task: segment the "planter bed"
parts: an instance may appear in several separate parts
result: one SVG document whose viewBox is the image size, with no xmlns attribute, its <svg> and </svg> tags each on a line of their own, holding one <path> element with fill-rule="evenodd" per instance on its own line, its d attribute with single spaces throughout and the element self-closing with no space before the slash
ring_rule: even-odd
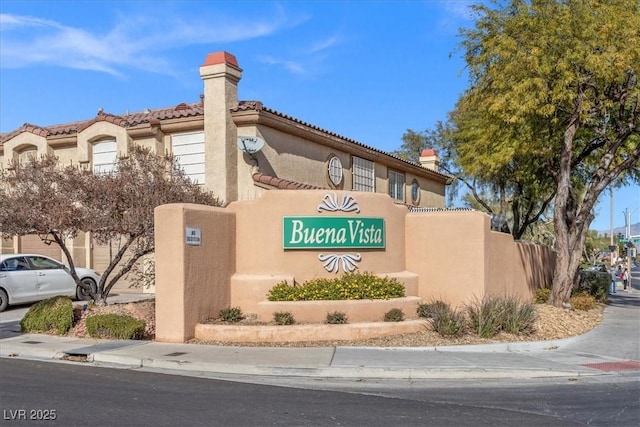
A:
<svg viewBox="0 0 640 427">
<path fill-rule="evenodd" d="M 240 325 L 196 324 L 195 338 L 199 340 L 240 343 L 244 342 L 249 343 L 261 342 L 261 343 L 317 341 L 336 341 L 359 340 L 394 335 L 418 332 L 427 329 L 428 321 L 421 319 L 398 322 L 367 322 L 340 324 L 311 324 L 277 325 Z"/>
<path fill-rule="evenodd" d="M 415 318 L 418 305 L 423 302 L 422 298 L 414 296 L 409 297 L 371 300 L 329 300 L 309 301 L 262 301 L 257 304 L 257 321 L 265 323 L 273 322 L 273 316 L 275 312 L 291 312 L 298 323 L 324 323 L 328 312 L 345 312 L 349 322 L 378 322 L 384 320 L 384 314 L 392 309 L 397 308 L 402 310 L 406 318 Z"/>
</svg>

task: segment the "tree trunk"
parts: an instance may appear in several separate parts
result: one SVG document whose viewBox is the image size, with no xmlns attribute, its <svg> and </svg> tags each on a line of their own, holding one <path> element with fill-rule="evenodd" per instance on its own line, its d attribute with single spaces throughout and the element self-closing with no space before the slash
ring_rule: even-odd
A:
<svg viewBox="0 0 640 427">
<path fill-rule="evenodd" d="M 554 273 L 552 292 L 548 302 L 553 306 L 571 308 L 570 297 L 582 251 L 582 245 L 577 245 L 579 239 L 575 238 L 581 234 L 576 231 L 580 224 L 576 221 L 577 205 L 573 192 L 571 180 L 571 168 L 573 145 L 573 140 L 578 128 L 578 116 L 576 115 L 566 128 L 561 146 L 559 169 L 557 176 L 557 190 L 554 207 L 554 224 L 556 236 L 556 247 L 557 255 Z"/>
</svg>

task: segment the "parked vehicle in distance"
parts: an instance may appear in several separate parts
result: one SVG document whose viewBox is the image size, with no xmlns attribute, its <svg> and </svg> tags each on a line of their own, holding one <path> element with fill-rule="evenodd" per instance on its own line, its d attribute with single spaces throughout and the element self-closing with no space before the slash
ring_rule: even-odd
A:
<svg viewBox="0 0 640 427">
<path fill-rule="evenodd" d="M 77 285 L 70 273 L 69 268 L 57 260 L 43 255 L 33 254 L 2 254 L 0 258 L 0 313 L 10 305 L 33 302 L 60 295 L 74 297 L 79 300 L 90 300 L 90 293 L 81 287 Z M 90 286 L 94 292 L 101 277 L 94 270 L 85 268 L 75 268 L 76 272 L 81 281 Z"/>
</svg>

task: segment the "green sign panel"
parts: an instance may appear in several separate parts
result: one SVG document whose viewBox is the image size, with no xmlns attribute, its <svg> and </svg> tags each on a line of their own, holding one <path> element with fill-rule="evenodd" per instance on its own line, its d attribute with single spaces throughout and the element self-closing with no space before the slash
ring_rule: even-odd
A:
<svg viewBox="0 0 640 427">
<path fill-rule="evenodd" d="M 383 218 L 365 217 L 309 216 L 297 217 L 284 216 L 283 221 L 283 249 L 329 249 L 352 248 L 365 249 L 370 248 L 385 249 L 385 224 Z"/>
</svg>

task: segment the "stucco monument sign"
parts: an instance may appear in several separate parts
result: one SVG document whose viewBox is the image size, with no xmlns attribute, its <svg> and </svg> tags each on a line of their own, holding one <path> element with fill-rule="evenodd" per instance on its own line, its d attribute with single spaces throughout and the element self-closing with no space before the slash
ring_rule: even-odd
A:
<svg viewBox="0 0 640 427">
<path fill-rule="evenodd" d="M 350 217 L 292 217 L 284 216 L 283 221 L 283 249 L 305 249 L 360 248 L 385 249 L 385 231 L 383 218 L 362 217 L 358 218 Z"/>
<path fill-rule="evenodd" d="M 312 250 L 325 249 L 329 250 L 356 249 L 379 249 L 384 250 L 386 246 L 385 229 L 385 219 L 381 217 L 359 217 L 361 210 L 354 196 L 350 194 L 343 194 L 340 200 L 335 192 L 324 195 L 321 202 L 316 209 L 318 213 L 343 211 L 352 214 L 352 216 L 283 216 L 282 228 L 283 232 L 283 250 Z M 344 272 L 351 272 L 357 269 L 362 257 L 361 253 L 319 253 L 318 258 L 327 272 L 338 273 L 341 267 Z"/>
<path fill-rule="evenodd" d="M 550 284 L 555 260 L 546 247 L 514 241 L 510 235 L 491 231 L 489 215 L 473 211 L 409 212 L 406 206 L 394 204 L 389 196 L 376 193 L 312 190 L 270 190 L 257 200 L 230 203 L 226 208 L 184 204 L 164 205 L 156 208 L 156 339 L 160 341 L 183 341 L 193 338 L 206 329 L 220 339 L 220 330 L 201 323 L 225 308 L 240 307 L 243 313 L 255 315 L 259 322 L 270 322 L 275 312 L 291 312 L 298 323 L 322 323 L 329 311 L 347 312 L 351 323 L 380 321 L 384 313 L 393 308 L 401 308 L 407 317 L 414 315 L 417 302 L 439 299 L 458 307 L 473 297 L 481 298 L 488 294 L 505 294 L 530 298 L 538 287 Z M 283 282 L 293 284 L 324 277 L 332 277 L 356 270 L 398 279 L 406 287 L 403 299 L 343 301 L 267 301 L 267 293 L 276 285 Z M 451 262 L 451 252 L 465 260 L 465 269 L 441 269 Z M 287 332 L 285 340 L 293 340 L 293 332 Z M 273 326 L 280 335 L 284 326 Z M 366 328 L 362 327 L 357 330 L 363 334 Z"/>
</svg>

